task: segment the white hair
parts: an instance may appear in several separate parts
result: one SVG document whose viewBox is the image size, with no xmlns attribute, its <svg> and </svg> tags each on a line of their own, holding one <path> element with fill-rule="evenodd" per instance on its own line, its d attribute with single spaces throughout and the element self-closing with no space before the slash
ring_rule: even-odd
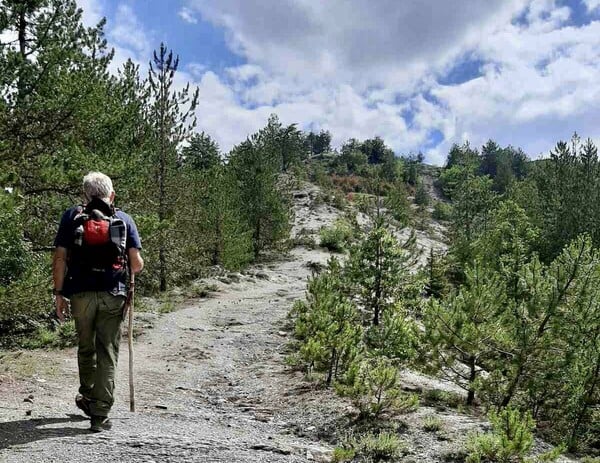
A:
<svg viewBox="0 0 600 463">
<path fill-rule="evenodd" d="M 114 191 L 112 181 L 108 176 L 100 172 L 91 172 L 83 177 L 83 191 L 87 201 L 90 201 L 95 198 L 106 200 L 108 200 Z"/>
</svg>

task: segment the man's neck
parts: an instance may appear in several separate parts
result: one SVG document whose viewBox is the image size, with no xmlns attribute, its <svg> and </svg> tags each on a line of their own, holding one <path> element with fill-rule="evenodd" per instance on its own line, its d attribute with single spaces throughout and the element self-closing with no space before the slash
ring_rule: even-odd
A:
<svg viewBox="0 0 600 463">
<path fill-rule="evenodd" d="M 108 215 L 108 214 L 112 215 L 114 211 L 114 208 L 109 199 L 93 198 L 86 204 L 86 209 L 97 209 L 104 213 Z"/>
</svg>

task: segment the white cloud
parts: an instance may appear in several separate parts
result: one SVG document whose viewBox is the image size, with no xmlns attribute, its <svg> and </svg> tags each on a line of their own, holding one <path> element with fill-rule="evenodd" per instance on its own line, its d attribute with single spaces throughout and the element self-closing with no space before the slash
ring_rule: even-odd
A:
<svg viewBox="0 0 600 463">
<path fill-rule="evenodd" d="M 82 19 L 85 26 L 91 27 L 96 26 L 103 17 L 104 1 L 102 0 L 77 0 L 77 6 L 83 10 Z"/>
<path fill-rule="evenodd" d="M 516 11 L 523 9 L 518 0 L 464 0 L 460 2 L 441 2 L 437 0 L 426 0 L 419 2 L 398 2 L 394 0 L 366 1 L 330 0 L 326 2 L 316 2 L 308 0 L 224 0 L 217 1 L 189 0 L 188 6 L 200 12 L 204 18 L 226 29 L 229 45 L 253 64 L 258 64 L 268 71 L 301 78 L 305 81 L 330 79 L 367 87 L 376 83 L 408 86 L 424 72 L 447 64 L 465 45 L 477 42 L 482 34 L 490 33 L 499 22 L 508 21 Z"/>
<path fill-rule="evenodd" d="M 110 40 L 133 54 L 132 58 L 136 58 L 142 56 L 149 57 L 152 49 L 150 40 L 146 31 L 134 12 L 131 6 L 124 4 L 120 4 L 117 8 L 113 23 L 108 29 L 108 36 Z"/>
<path fill-rule="evenodd" d="M 181 19 L 187 23 L 192 24 L 197 24 L 198 22 L 197 18 L 194 15 L 193 11 L 186 7 L 184 7 L 179 10 L 178 15 Z"/>
<path fill-rule="evenodd" d="M 183 63 L 183 70 L 177 73 L 176 85 L 181 86 L 188 80 L 199 86 L 198 128 L 212 134 L 226 151 L 263 126 L 272 111 L 286 124 L 298 122 L 302 128 L 329 129 L 337 146 L 350 137 L 365 138 L 380 135 L 399 153 L 425 149 L 428 160 L 442 164 L 451 143 L 469 139 L 476 147 L 491 137 L 503 144 L 521 146 L 532 156 L 548 151 L 559 138 L 568 138 L 575 129 L 584 136 L 600 139 L 600 81 L 600 19 L 592 16 L 590 24 L 580 27 L 570 26 L 571 10 L 556 0 L 488 0 L 398 2 L 394 0 L 332 0 L 317 2 L 310 0 L 191 0 L 177 13 L 187 23 L 205 19 L 224 30 L 228 46 L 245 59 L 246 64 L 225 69 L 221 74 L 197 62 Z M 109 43 L 116 48 L 115 68 L 129 56 L 144 66 L 151 53 L 151 33 L 145 29 L 128 4 L 121 4 L 107 27 Z M 438 80 L 467 58 L 480 61 L 480 76 L 463 83 L 442 86 Z M 78 0 L 92 9 L 87 18 L 101 17 L 101 0 Z M 443 134 L 443 143 L 430 148 L 429 139 L 433 131 Z M 590 12 L 600 6 L 600 0 L 583 0 Z"/>
<path fill-rule="evenodd" d="M 600 0 L 583 0 L 583 2 L 586 6 L 589 12 L 591 12 L 597 9 L 600 9 Z"/>
</svg>

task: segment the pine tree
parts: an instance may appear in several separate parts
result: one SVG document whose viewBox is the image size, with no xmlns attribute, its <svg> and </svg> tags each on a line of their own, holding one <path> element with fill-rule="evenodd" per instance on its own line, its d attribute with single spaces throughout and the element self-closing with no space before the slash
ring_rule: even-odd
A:
<svg viewBox="0 0 600 463">
<path fill-rule="evenodd" d="M 414 237 L 410 238 L 403 247 L 387 228 L 384 217 L 380 216 L 375 218 L 373 227 L 360 242 L 351 248 L 347 269 L 350 280 L 354 286 L 362 306 L 370 315 L 373 325 L 379 325 L 381 314 L 397 300 L 404 286 L 409 285 L 410 277 L 408 269 L 412 260 L 411 254 L 408 250 L 414 242 Z"/>
<path fill-rule="evenodd" d="M 172 54 L 162 42 L 157 54 L 155 50 L 150 66 L 148 80 L 152 104 L 149 110 L 149 118 L 153 126 L 153 138 L 156 143 L 153 155 L 156 162 L 156 170 L 154 176 L 157 190 L 157 216 L 159 223 L 158 251 L 159 269 L 159 290 L 164 292 L 167 288 L 168 273 L 169 233 L 172 216 L 172 206 L 175 199 L 175 192 L 177 164 L 177 151 L 179 144 L 190 136 L 196 121 L 194 112 L 198 99 L 198 89 L 190 93 L 189 84 L 181 91 L 174 90 L 174 79 L 179 63 L 179 57 Z"/>
<path fill-rule="evenodd" d="M 189 144 L 182 149 L 182 163 L 195 170 L 202 171 L 221 164 L 222 160 L 218 144 L 208 134 L 202 132 L 192 135 L 189 141 Z"/>
<path fill-rule="evenodd" d="M 238 189 L 238 198 L 239 204 L 243 205 L 241 212 L 243 219 L 252 233 L 253 251 L 255 258 L 267 247 L 275 244 L 289 235 L 289 209 L 283 191 L 278 187 L 279 153 L 273 151 L 270 145 L 264 143 L 264 136 L 259 132 L 233 149 L 229 157 L 229 164 Z"/>
<path fill-rule="evenodd" d="M 296 336 L 301 340 L 300 350 L 300 357 L 307 366 L 309 372 L 313 369 L 326 371 L 326 384 L 330 385 L 339 373 L 344 373 L 354 359 L 359 354 L 361 347 L 362 329 L 358 310 L 345 294 L 341 267 L 336 259 L 330 259 L 327 270 L 309 280 L 307 287 L 307 303 L 301 302 L 297 309 L 299 313 L 295 327 Z"/>
<path fill-rule="evenodd" d="M 502 325 L 498 314 L 504 310 L 504 305 L 507 301 L 505 290 L 501 279 L 477 263 L 473 268 L 467 269 L 465 283 L 456 294 L 441 302 L 431 298 L 426 311 L 424 323 L 427 340 L 433 351 L 433 362 L 429 365 L 467 391 L 467 404 L 472 404 L 475 397 L 476 383 L 482 371 L 491 371 L 496 366 L 493 362 L 497 340 L 495 339 Z"/>
</svg>

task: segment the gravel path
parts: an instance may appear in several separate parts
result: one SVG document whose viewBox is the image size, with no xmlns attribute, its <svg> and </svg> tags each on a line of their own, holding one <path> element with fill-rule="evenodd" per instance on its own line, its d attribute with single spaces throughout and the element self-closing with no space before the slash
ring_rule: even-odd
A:
<svg viewBox="0 0 600 463">
<path fill-rule="evenodd" d="M 209 298 L 192 301 L 180 309 L 154 320 L 153 329 L 145 330 L 135 343 L 136 413 L 128 412 L 127 347 L 123 338 L 116 391 L 116 402 L 112 412 L 113 430 L 91 435 L 88 423 L 73 404 L 78 383 L 75 349 L 8 353 L 0 356 L 0 462 L 79 462 L 89 458 L 97 462 L 299 462 L 325 460 L 330 448 L 313 439 L 298 436 L 297 430 L 305 427 L 299 415 L 313 404 L 319 409 L 318 395 L 299 387 L 302 382 L 302 374 L 291 372 L 284 364 L 289 335 L 285 330 L 286 316 L 294 300 L 303 296 L 307 277 L 310 273 L 307 262 L 326 262 L 328 254 L 322 251 L 298 248 L 278 262 L 254 267 L 247 272 L 217 282 L 220 289 Z M 322 205 L 330 214 L 314 214 L 304 207 L 310 202 L 309 196 L 298 195 L 296 220 L 316 229 L 336 218 L 328 206 Z M 143 325 L 151 315 L 140 313 L 137 322 Z"/>
</svg>

